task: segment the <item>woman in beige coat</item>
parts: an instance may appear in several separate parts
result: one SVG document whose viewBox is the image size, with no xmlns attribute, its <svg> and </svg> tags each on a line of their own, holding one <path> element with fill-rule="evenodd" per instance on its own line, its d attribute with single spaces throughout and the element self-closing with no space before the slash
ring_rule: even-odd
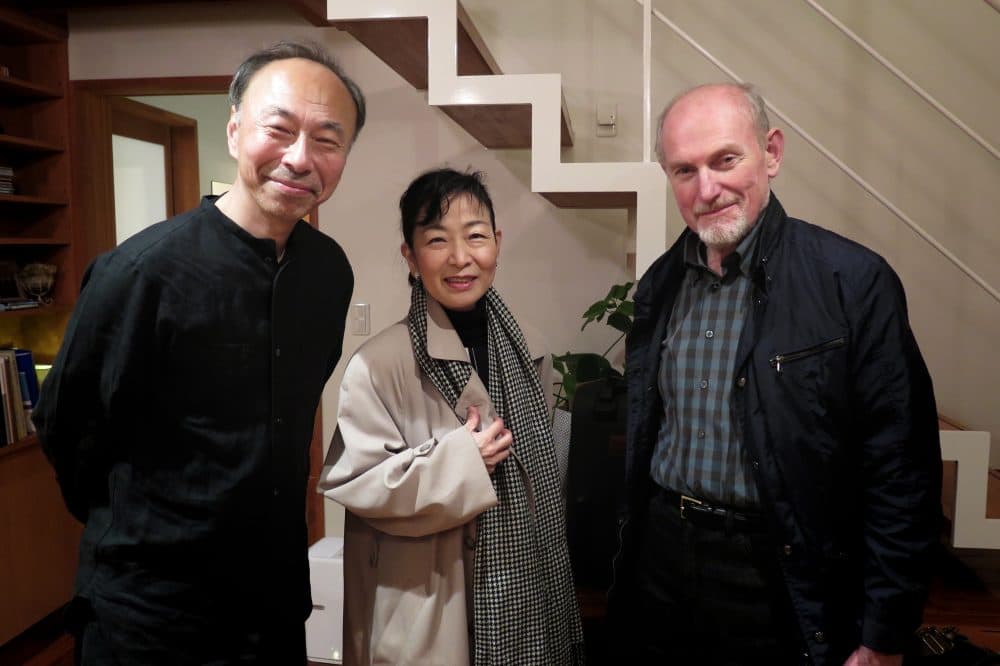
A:
<svg viewBox="0 0 1000 666">
<path fill-rule="evenodd" d="M 495 227 L 493 204 L 478 174 L 465 174 L 446 169 L 425 173 L 414 181 L 400 200 L 404 241 L 401 250 L 409 266 L 412 292 L 410 314 L 363 345 L 348 363 L 341 389 L 337 428 L 320 485 L 327 496 L 346 506 L 344 569 L 344 664 L 573 664 L 583 662 L 582 635 L 565 542 L 564 515 L 546 404 L 551 368 L 548 355 L 532 332 L 523 333 L 492 286 L 502 235 Z"/>
</svg>

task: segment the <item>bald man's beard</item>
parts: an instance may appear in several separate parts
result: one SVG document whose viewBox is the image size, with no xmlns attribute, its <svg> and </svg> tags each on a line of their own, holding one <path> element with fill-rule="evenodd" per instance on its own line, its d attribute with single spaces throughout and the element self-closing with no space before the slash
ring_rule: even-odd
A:
<svg viewBox="0 0 1000 666">
<path fill-rule="evenodd" d="M 699 226 L 697 230 L 698 237 L 707 247 L 714 248 L 732 247 L 736 245 L 746 237 L 752 228 L 753 223 L 748 221 L 746 216 L 741 210 L 735 218 L 717 222 L 703 227 Z"/>
</svg>

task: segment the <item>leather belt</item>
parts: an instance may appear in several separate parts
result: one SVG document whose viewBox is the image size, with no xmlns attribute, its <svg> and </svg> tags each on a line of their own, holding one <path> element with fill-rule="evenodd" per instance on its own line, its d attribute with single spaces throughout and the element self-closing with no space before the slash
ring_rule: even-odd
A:
<svg viewBox="0 0 1000 666">
<path fill-rule="evenodd" d="M 681 518 L 697 526 L 719 530 L 728 530 L 740 532 L 760 532 L 765 530 L 765 524 L 762 513 L 756 512 L 746 512 L 720 506 L 666 489 L 661 489 L 662 495 L 666 501 L 667 505 L 678 509 Z"/>
</svg>

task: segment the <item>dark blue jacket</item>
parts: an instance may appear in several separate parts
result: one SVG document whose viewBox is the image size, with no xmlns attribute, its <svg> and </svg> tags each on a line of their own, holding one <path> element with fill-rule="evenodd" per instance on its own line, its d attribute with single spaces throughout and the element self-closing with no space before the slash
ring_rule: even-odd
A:
<svg viewBox="0 0 1000 666">
<path fill-rule="evenodd" d="M 764 217 L 752 274 L 751 311 L 740 340 L 733 388 L 733 409 L 742 426 L 743 443 L 776 542 L 778 559 L 810 654 L 816 664 L 840 664 L 861 643 L 880 651 L 897 654 L 919 624 L 927 592 L 931 555 L 940 534 L 941 461 L 936 409 L 930 377 L 909 327 L 903 285 L 884 259 L 860 245 L 821 228 L 787 216 L 773 193 Z M 627 526 L 639 525 L 651 491 L 650 462 L 663 412 L 657 384 L 660 345 L 685 269 L 682 249 L 687 232 L 644 274 L 635 292 L 635 322 L 627 342 L 626 372 L 629 395 L 626 468 Z M 630 566 L 630 534 L 616 569 Z"/>
</svg>

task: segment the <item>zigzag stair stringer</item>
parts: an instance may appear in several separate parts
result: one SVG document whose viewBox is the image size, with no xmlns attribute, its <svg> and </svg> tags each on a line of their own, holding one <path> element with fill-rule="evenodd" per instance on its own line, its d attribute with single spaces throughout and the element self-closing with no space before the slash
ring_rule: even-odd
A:
<svg viewBox="0 0 1000 666">
<path fill-rule="evenodd" d="M 957 461 L 956 492 L 952 536 L 952 546 L 958 548 L 1000 549 L 1000 519 L 986 517 L 988 501 L 990 446 L 990 433 L 978 431 L 941 430 L 942 461 Z"/>
<path fill-rule="evenodd" d="M 510 105 L 527 104 L 531 106 L 531 189 L 555 202 L 566 201 L 569 194 L 592 193 L 622 193 L 615 199 L 616 207 L 634 208 L 635 230 L 636 275 L 641 274 L 664 250 L 667 241 L 666 180 L 657 164 L 644 162 L 600 163 L 562 163 L 561 158 L 561 76 L 557 74 L 457 76 L 457 41 L 458 5 L 456 0 L 369 0 L 362 4 L 355 0 L 328 0 L 328 17 L 332 21 L 426 18 L 428 25 L 428 103 L 435 106 Z M 592 207 L 607 207 L 601 203 Z"/>
</svg>

